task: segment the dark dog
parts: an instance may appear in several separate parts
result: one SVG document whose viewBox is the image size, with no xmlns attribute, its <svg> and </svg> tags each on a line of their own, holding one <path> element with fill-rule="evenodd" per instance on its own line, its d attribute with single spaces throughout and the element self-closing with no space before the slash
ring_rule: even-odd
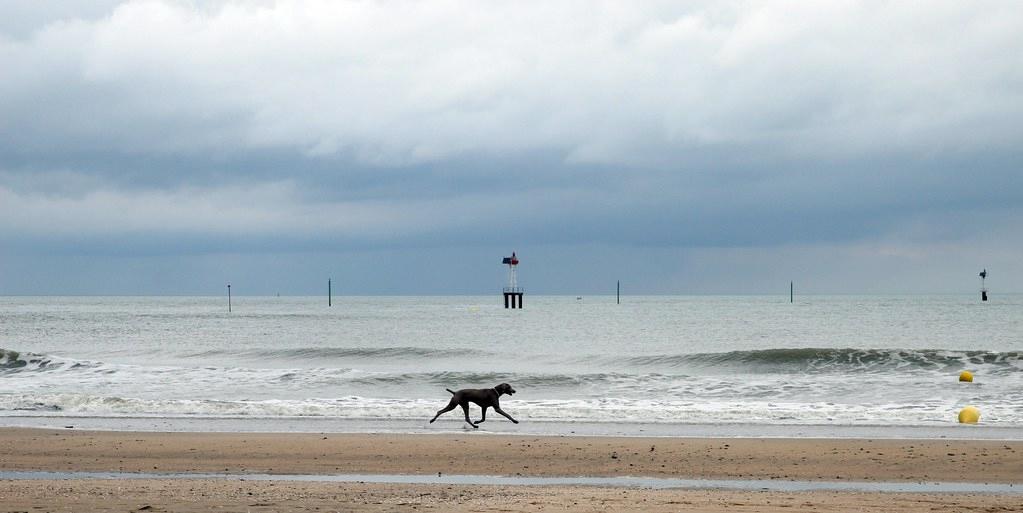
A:
<svg viewBox="0 0 1023 513">
<path fill-rule="evenodd" d="M 516 391 L 505 382 L 490 389 L 465 389 L 454 391 L 447 389 L 453 396 L 446 407 L 438 411 L 434 418 L 430 420 L 431 424 L 442 414 L 452 410 L 457 406 L 461 406 L 464 412 L 466 422 L 478 429 L 478 424 L 485 421 L 488 407 L 493 407 L 496 412 L 504 416 L 517 425 L 518 421 L 502 410 L 499 404 L 499 397 L 504 394 L 512 395 Z M 469 417 L 469 402 L 475 403 L 482 408 L 482 418 L 477 422 L 471 421 Z"/>
</svg>

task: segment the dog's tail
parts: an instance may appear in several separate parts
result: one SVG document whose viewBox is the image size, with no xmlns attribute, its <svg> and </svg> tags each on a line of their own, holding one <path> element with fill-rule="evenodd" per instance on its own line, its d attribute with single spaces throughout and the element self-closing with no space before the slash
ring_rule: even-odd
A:
<svg viewBox="0 0 1023 513">
<path fill-rule="evenodd" d="M 456 392 L 449 389 L 446 389 L 449 393 L 453 394 L 457 393 Z"/>
</svg>

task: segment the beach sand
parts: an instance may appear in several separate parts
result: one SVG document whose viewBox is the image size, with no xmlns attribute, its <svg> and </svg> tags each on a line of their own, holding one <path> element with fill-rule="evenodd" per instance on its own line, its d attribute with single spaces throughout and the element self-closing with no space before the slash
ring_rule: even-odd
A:
<svg viewBox="0 0 1023 513">
<path fill-rule="evenodd" d="M 890 494 L 816 491 L 792 493 L 751 491 L 622 489 L 610 488 L 521 486 L 509 487 L 471 486 L 237 482 L 213 481 L 130 480 L 126 481 L 98 481 L 0 482 L 0 510 L 32 512 L 224 512 L 228 513 L 263 512 L 502 512 L 535 511 L 551 512 L 636 511 L 655 513 L 680 512 L 848 512 L 853 511 L 902 512 L 968 511 L 992 512 L 1022 511 L 1021 497 L 980 494 Z"/>
<path fill-rule="evenodd" d="M 959 440 L 726 439 L 497 436 L 478 433 L 450 435 L 185 433 L 98 432 L 0 428 L 0 471 L 102 471 L 162 473 L 295 474 L 463 474 L 519 476 L 641 476 L 662 478 L 1004 483 L 1023 484 L 1023 442 Z M 833 491 L 785 492 L 710 490 L 657 490 L 607 487 L 551 486 L 413 485 L 316 482 L 137 479 L 128 480 L 52 480 L 0 482 L 0 511 L 601 511 L 606 510 L 675 511 L 1023 511 L 1023 495 L 837 492 Z"/>
</svg>

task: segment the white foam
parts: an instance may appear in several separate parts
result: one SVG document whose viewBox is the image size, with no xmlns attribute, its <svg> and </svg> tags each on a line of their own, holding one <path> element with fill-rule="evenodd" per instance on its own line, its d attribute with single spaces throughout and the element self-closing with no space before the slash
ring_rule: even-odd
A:
<svg viewBox="0 0 1023 513">
<path fill-rule="evenodd" d="M 939 401 L 915 407 L 899 404 L 879 403 L 873 404 L 798 403 L 763 401 L 677 401 L 606 398 L 594 400 L 571 399 L 559 400 L 507 400 L 502 402 L 503 408 L 518 419 L 552 422 L 727 423 L 876 425 L 885 424 L 906 426 L 944 424 L 954 420 L 956 405 Z M 312 417 L 346 419 L 429 419 L 446 403 L 442 400 L 370 398 L 355 396 L 293 400 L 273 399 L 264 400 L 150 399 L 69 394 L 2 394 L 0 398 L 0 415 L 33 416 L 66 416 L 241 417 Z M 1022 420 L 1018 411 L 985 411 L 985 424 L 1019 424 Z M 480 410 L 473 406 L 470 411 L 471 418 L 478 419 Z M 462 411 L 457 409 L 445 415 L 459 417 Z M 501 422 L 501 417 L 490 411 L 489 416 Z"/>
</svg>

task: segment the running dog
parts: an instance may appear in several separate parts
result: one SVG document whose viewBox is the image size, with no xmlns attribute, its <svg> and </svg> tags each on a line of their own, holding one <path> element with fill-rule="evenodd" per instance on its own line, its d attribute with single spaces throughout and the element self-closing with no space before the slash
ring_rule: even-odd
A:
<svg viewBox="0 0 1023 513">
<path fill-rule="evenodd" d="M 434 418 L 428 422 L 432 423 L 442 414 L 452 410 L 457 406 L 461 406 L 465 416 L 465 421 L 477 429 L 479 424 L 485 421 L 488 408 L 493 407 L 495 411 L 517 424 L 518 422 L 500 408 L 499 397 L 504 394 L 511 395 L 516 391 L 506 383 L 502 383 L 493 388 L 485 389 L 464 389 L 456 391 L 445 389 L 453 395 L 446 407 L 438 411 Z M 471 421 L 469 417 L 469 402 L 474 403 L 482 408 L 482 416 L 478 422 Z"/>
</svg>

